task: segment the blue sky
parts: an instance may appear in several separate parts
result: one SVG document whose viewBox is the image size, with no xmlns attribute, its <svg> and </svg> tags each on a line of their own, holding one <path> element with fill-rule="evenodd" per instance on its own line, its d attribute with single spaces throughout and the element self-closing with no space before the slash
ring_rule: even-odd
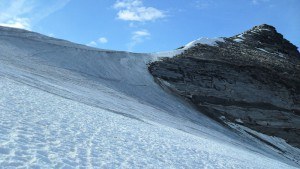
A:
<svg viewBox="0 0 300 169">
<path fill-rule="evenodd" d="M 22 28 L 78 43 L 106 49 L 121 50 L 139 52 L 149 52 L 162 51 L 174 49 L 201 37 L 228 37 L 242 32 L 256 25 L 266 23 L 272 25 L 289 40 L 300 48 L 300 0 L 0 0 L 0 25 Z"/>
</svg>

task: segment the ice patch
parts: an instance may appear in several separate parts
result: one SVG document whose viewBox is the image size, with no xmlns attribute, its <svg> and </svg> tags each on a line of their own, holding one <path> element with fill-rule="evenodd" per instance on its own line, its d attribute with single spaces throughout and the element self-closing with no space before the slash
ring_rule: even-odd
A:
<svg viewBox="0 0 300 169">
<path fill-rule="evenodd" d="M 270 54 L 274 54 L 270 52 L 269 52 L 266 50 L 261 48 L 257 48 L 257 49 Z"/>
<path fill-rule="evenodd" d="M 246 39 L 245 38 L 243 33 L 237 36 L 237 37 L 242 39 Z"/>
<path fill-rule="evenodd" d="M 239 123 L 243 123 L 244 122 L 240 119 L 235 119 L 235 121 Z"/>
<path fill-rule="evenodd" d="M 269 52 L 266 50 L 261 48 L 257 48 L 257 49 L 266 53 L 272 54 L 277 56 L 281 58 L 285 58 L 284 54 L 283 54 L 279 52 L 275 53 Z"/>
<path fill-rule="evenodd" d="M 238 42 L 243 42 L 245 40 L 241 39 L 235 38 L 237 39 L 232 40 L 234 41 L 240 43 Z"/>
<path fill-rule="evenodd" d="M 241 34 L 240 34 L 233 39 L 233 41 L 240 43 L 238 42 L 243 42 L 245 38 L 244 35 L 244 33 L 243 33 Z"/>
</svg>

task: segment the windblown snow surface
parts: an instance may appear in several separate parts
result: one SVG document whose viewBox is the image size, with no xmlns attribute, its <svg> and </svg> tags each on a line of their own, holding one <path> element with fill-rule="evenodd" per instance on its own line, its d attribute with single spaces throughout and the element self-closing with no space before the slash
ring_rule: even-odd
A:
<svg viewBox="0 0 300 169">
<path fill-rule="evenodd" d="M 155 82 L 147 70 L 147 63 L 156 59 L 156 55 L 101 50 L 92 48 L 18 29 L 0 27 L 0 168 L 147 168 L 280 168 L 294 168 L 298 166 L 281 156 L 262 143 L 255 142 L 232 132 L 198 112 L 191 106 L 161 89 Z"/>
</svg>

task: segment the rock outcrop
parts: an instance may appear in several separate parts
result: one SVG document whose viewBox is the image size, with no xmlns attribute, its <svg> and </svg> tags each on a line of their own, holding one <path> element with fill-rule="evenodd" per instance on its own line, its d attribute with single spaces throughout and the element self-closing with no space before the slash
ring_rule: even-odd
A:
<svg viewBox="0 0 300 169">
<path fill-rule="evenodd" d="M 157 82 L 190 101 L 197 106 L 200 111 L 220 122 L 224 122 L 224 119 L 233 123 L 237 123 L 245 126 L 253 130 L 272 136 L 280 137 L 293 146 L 300 148 L 300 54 L 296 47 L 287 40 L 272 26 L 264 24 L 253 28 L 241 34 L 228 38 L 224 38 L 223 42 L 216 42 L 216 45 L 198 44 L 186 50 L 182 53 L 172 58 L 165 58 L 149 64 L 149 71 L 153 75 Z"/>
</svg>

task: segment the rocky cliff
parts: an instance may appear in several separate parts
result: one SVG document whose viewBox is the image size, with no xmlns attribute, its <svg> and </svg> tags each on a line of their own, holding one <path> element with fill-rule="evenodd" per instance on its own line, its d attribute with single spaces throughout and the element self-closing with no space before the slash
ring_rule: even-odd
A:
<svg viewBox="0 0 300 169">
<path fill-rule="evenodd" d="M 159 84 L 179 95 L 196 105 L 199 110 L 216 120 L 224 124 L 233 123 L 239 124 L 251 129 L 267 135 L 282 138 L 291 145 L 300 148 L 300 54 L 296 46 L 292 44 L 287 40 L 272 26 L 264 24 L 255 27 L 241 34 L 228 38 L 223 38 L 223 41 L 216 41 L 216 45 L 203 44 L 199 43 L 191 47 L 175 57 L 162 59 L 149 65 L 149 70 Z"/>
</svg>

